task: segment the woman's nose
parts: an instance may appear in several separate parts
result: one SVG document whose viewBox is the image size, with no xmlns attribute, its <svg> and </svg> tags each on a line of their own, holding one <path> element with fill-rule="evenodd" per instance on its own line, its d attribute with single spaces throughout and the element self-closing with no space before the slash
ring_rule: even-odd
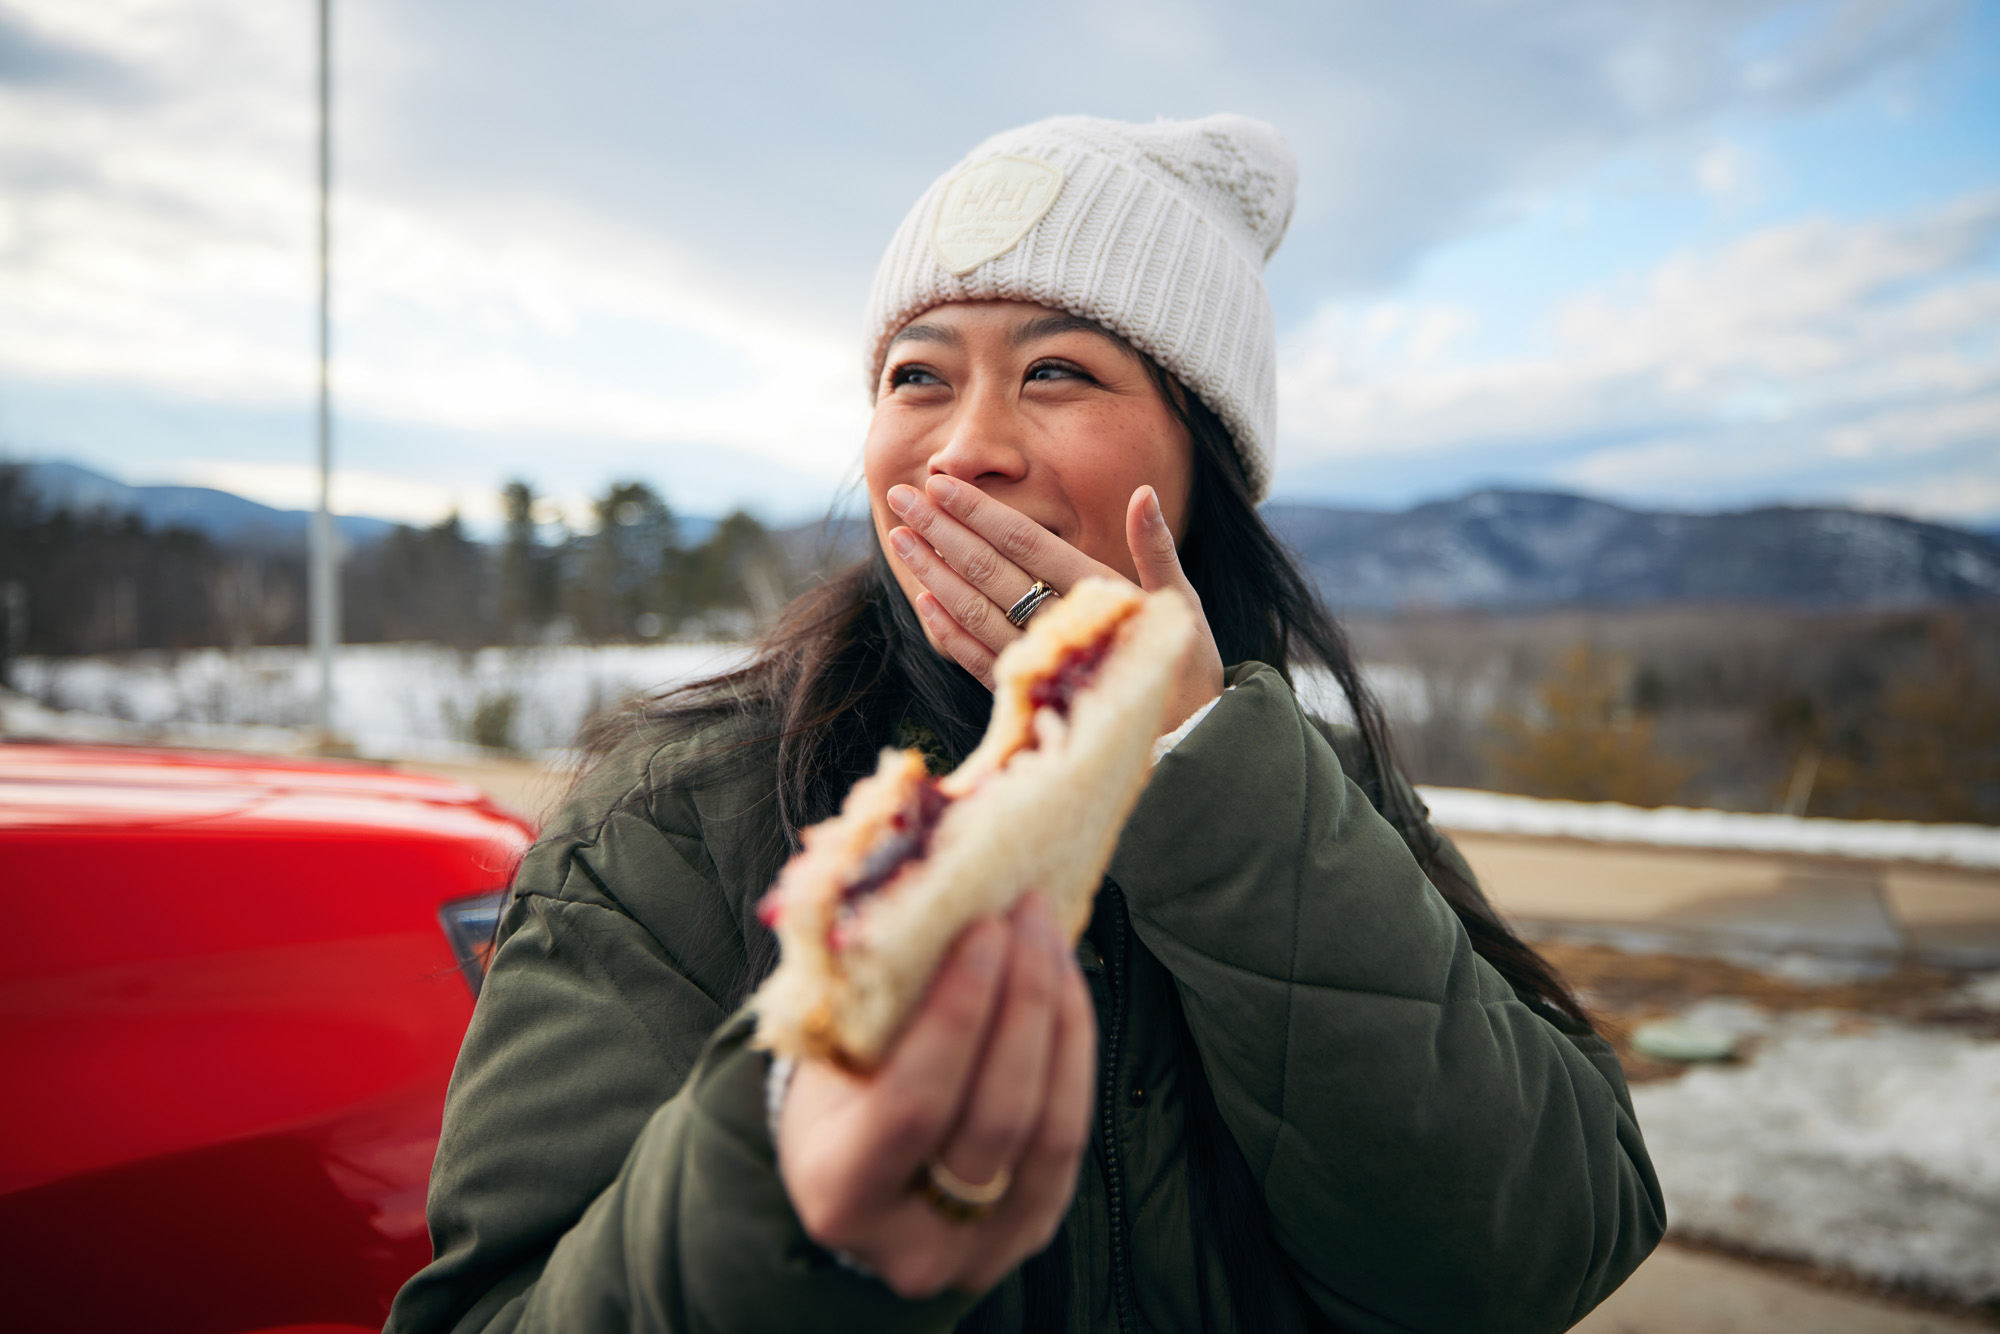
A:
<svg viewBox="0 0 2000 1334">
<path fill-rule="evenodd" d="M 1021 426 L 1012 404 L 1003 393 L 983 392 L 966 396 L 951 420 L 944 442 L 930 457 L 928 469 L 931 474 L 943 474 L 968 482 L 1019 480 L 1025 473 L 1028 460 L 1022 445 Z"/>
</svg>

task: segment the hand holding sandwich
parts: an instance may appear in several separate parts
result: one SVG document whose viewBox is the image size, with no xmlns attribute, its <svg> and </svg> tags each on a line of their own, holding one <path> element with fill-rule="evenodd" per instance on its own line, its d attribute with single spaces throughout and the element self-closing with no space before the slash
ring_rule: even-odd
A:
<svg viewBox="0 0 2000 1334">
<path fill-rule="evenodd" d="M 949 1288 L 981 1292 L 1049 1243 L 1067 1210 L 1088 1139 L 1096 1056 L 1096 1025 L 1087 990 L 1063 934 L 1040 895 L 1029 894 L 1008 917 L 981 919 L 964 932 L 882 1065 L 865 1077 L 821 1060 L 800 1063 L 779 1123 L 779 1160 L 787 1189 L 809 1236 L 864 1263 L 901 1295 L 920 1298 Z M 990 1216 L 966 1223 L 945 1217 L 915 1188 L 932 1162 L 966 1182 L 986 1182 L 1010 1172 L 1012 1183 Z"/>
<path fill-rule="evenodd" d="M 993 660 L 994 711 L 983 741 L 951 774 L 932 775 L 919 751 L 884 749 L 876 772 L 852 786 L 838 815 L 810 827 L 757 911 L 779 938 L 781 961 L 756 994 L 757 1044 L 797 1063 L 778 1116 L 778 1161 L 807 1235 L 860 1260 L 905 1295 L 986 1287 L 1048 1243 L 1070 1201 L 1087 1133 L 1095 1060 L 1095 1013 L 1072 954 L 1122 827 L 1147 780 L 1163 708 L 1196 635 L 1196 615 L 1176 592 L 1143 593 L 1124 580 L 1084 578 Z"/>
</svg>

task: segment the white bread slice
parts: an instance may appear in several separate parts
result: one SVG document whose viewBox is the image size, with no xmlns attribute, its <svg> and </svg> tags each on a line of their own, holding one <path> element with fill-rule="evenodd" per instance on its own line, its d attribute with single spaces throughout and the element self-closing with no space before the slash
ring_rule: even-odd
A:
<svg viewBox="0 0 2000 1334">
<path fill-rule="evenodd" d="M 838 816 L 803 831 L 802 849 L 784 869 L 760 910 L 780 937 L 781 962 L 752 1001 L 760 1017 L 756 1043 L 784 1055 L 833 1059 L 854 1069 L 872 1069 L 922 995 L 947 950 L 964 927 L 982 916 L 1004 913 L 1029 889 L 1041 890 L 1071 941 L 1080 936 L 1125 820 L 1149 777 L 1151 743 L 1177 720 L 1162 720 L 1165 703 L 1194 630 L 1193 613 L 1172 590 L 1145 594 L 1128 584 L 1093 577 L 1042 608 L 1023 637 L 998 656 L 993 717 L 978 749 L 934 787 L 952 800 L 932 827 L 927 848 L 892 874 L 879 890 L 844 905 L 843 893 L 885 843 L 912 838 L 894 826 L 928 780 L 919 752 L 886 750 L 876 773 L 853 786 Z M 1070 703 L 1067 719 L 1054 707 L 1037 708 L 1030 696 L 1077 649 L 1087 650 L 1109 636 L 1109 650 Z"/>
</svg>

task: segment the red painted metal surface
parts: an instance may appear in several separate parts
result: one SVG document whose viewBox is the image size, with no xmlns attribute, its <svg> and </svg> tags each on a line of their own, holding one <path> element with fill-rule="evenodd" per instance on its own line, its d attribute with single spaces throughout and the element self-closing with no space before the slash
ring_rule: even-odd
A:
<svg viewBox="0 0 2000 1334">
<path fill-rule="evenodd" d="M 503 888 L 531 830 L 468 786 L 357 764 L 120 748 L 0 744 L 0 1047 L 9 1074 L 0 1106 L 0 1258 L 16 1328 L 169 1330 L 221 1334 L 291 1325 L 379 1326 L 396 1286 L 429 1256 L 422 1209 L 446 1083 L 472 1006 L 472 994 L 438 917 L 441 904 Z"/>
</svg>

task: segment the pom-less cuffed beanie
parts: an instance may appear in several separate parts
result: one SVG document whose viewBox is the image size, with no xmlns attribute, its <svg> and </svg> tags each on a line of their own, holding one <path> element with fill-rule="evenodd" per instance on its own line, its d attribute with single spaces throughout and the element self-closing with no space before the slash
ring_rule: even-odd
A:
<svg viewBox="0 0 2000 1334">
<path fill-rule="evenodd" d="M 1241 116 L 1221 115 L 1188 121 L 1133 124 L 1086 117 L 1058 117 L 999 134 L 982 144 L 928 189 L 903 221 L 877 269 L 869 304 L 866 342 L 871 393 L 893 335 L 914 317 L 937 305 L 961 300 L 1022 300 L 1075 314 L 1112 330 L 1160 363 L 1214 411 L 1234 437 L 1253 495 L 1262 500 L 1271 478 L 1276 412 L 1274 321 L 1261 270 L 1284 236 L 1296 195 L 1296 161 L 1273 127 Z"/>
</svg>

